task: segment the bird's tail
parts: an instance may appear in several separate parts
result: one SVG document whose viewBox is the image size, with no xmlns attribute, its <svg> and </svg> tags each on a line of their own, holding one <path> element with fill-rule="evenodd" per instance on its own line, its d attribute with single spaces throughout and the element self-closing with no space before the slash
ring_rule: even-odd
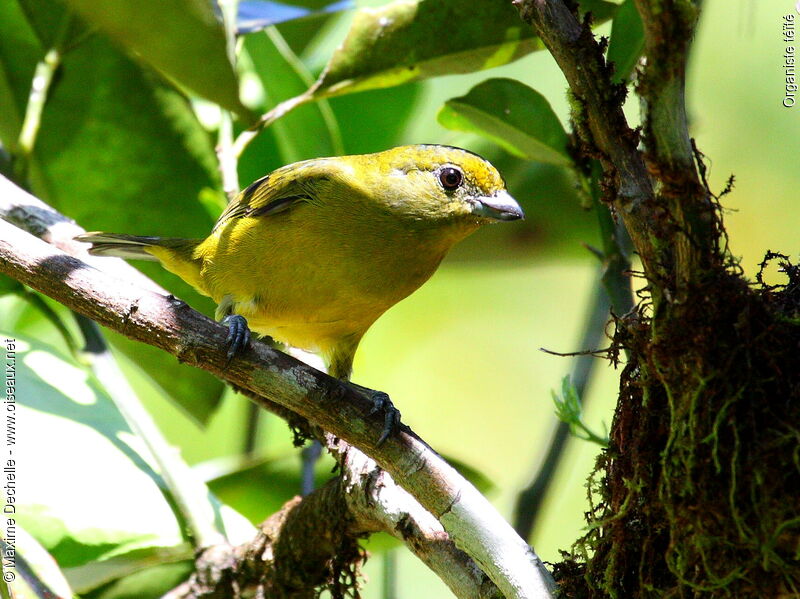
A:
<svg viewBox="0 0 800 599">
<path fill-rule="evenodd" d="M 203 240 L 167 237 L 139 236 L 98 232 L 88 232 L 74 238 L 78 241 L 93 244 L 88 253 L 95 255 L 119 257 L 125 259 L 132 259 L 158 261 L 168 270 L 176 274 L 200 290 L 203 286 L 200 279 L 202 259 L 196 255 L 195 249 Z"/>
</svg>

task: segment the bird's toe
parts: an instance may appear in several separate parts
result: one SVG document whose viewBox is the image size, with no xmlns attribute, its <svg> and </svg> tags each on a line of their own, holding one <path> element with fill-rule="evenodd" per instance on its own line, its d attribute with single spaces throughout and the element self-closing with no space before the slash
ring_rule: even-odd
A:
<svg viewBox="0 0 800 599">
<path fill-rule="evenodd" d="M 229 365 L 234 356 L 242 351 L 248 346 L 251 337 L 251 333 L 246 320 L 242 315 L 227 315 L 221 322 L 228 326 L 228 334 L 226 338 L 227 352 L 227 362 L 226 366 Z"/>
<path fill-rule="evenodd" d="M 370 415 L 374 415 L 382 412 L 384 417 L 384 423 L 381 435 L 377 442 L 378 446 L 382 445 L 389 437 L 399 429 L 401 422 L 401 416 L 400 412 L 393 404 L 388 394 L 380 391 L 374 391 L 371 396 L 373 405 L 370 411 Z"/>
</svg>

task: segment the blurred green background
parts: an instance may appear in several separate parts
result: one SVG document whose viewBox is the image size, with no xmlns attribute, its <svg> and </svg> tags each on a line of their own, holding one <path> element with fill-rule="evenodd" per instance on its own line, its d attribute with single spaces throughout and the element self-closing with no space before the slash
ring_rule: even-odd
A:
<svg viewBox="0 0 800 599">
<path fill-rule="evenodd" d="M 580 350 L 579 339 L 596 271 L 596 262 L 581 243 L 597 243 L 595 216 L 580 209 L 569 176 L 556 167 L 523 163 L 477 137 L 444 129 L 435 118 L 444 101 L 464 94 L 488 76 L 518 78 L 546 96 L 564 124 L 568 116 L 564 78 L 547 52 L 537 52 L 512 64 L 476 74 L 446 76 L 397 88 L 331 99 L 330 104 L 340 124 L 346 152 L 367 152 L 405 143 L 442 143 L 467 147 L 491 157 L 504 173 L 512 193 L 526 209 L 527 221 L 479 232 L 456 249 L 429 283 L 380 319 L 366 335 L 355 363 L 354 381 L 389 393 L 411 427 L 434 448 L 479 470 L 495 484 L 489 497 L 509 519 L 518 492 L 532 479 L 556 423 L 550 392 L 572 368 L 572 359 L 543 354 L 541 347 L 563 352 Z M 796 10 L 791 0 L 706 0 L 691 60 L 687 88 L 691 133 L 709 160 L 711 189 L 721 191 L 730 175 L 737 177 L 733 192 L 722 199 L 731 248 L 751 277 L 767 248 L 796 256 L 798 250 L 800 170 L 800 107 L 783 108 L 783 15 Z M 218 471 L 219 458 L 238 454 L 243 446 L 248 402 L 228 392 L 204 430 L 133 364 L 121 356 L 136 387 L 169 440 L 203 473 Z M 586 502 L 585 482 L 599 448 L 572 438 L 531 542 L 541 557 L 554 562 L 581 533 Z M 279 27 L 313 73 L 317 73 L 347 29 L 349 15 L 327 19 L 309 46 L 295 40 L 303 34 L 302 26 L 292 22 Z M 617 373 L 604 361 L 598 361 L 588 394 L 586 420 L 595 431 L 610 423 L 615 402 Z M 403 549 L 397 551 L 401 598 L 449 597 L 446 587 Z M 284 423 L 268 415 L 259 421 L 258 451 L 291 471 L 300 461 Z M 0 300 L 3 331 L 37 336 L 59 346 L 59 336 L 28 306 L 8 296 Z M 146 213 L 135 210 L 124 224 L 88 208 L 71 212 L 84 227 L 142 233 L 167 233 L 173 223 L 158 222 L 154 231 Z M 281 163 L 280 135 L 265 138 L 241 164 L 242 186 Z M 365 598 L 381 597 L 382 560 L 375 556 L 366 566 Z M 238 509 L 255 520 L 266 517 L 276 506 L 244 500 Z M 213 217 L 198 214 L 194 224 L 185 222 L 173 234 L 203 234 L 200 223 Z M 236 485 L 219 488 L 221 499 L 236 504 Z M 625 109 L 633 123 L 639 119 L 634 96 Z M 73 181 L 76 195 L 86 182 Z M 154 356 L 166 364 L 175 360 L 168 356 Z M 610 24 L 598 30 L 608 36 Z"/>
</svg>

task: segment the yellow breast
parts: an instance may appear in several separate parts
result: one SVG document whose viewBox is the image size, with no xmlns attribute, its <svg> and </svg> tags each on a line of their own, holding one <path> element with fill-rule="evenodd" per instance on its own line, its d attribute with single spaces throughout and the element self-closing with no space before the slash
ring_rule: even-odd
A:
<svg viewBox="0 0 800 599">
<path fill-rule="evenodd" d="M 383 221 L 374 214 L 369 218 L 351 214 L 344 220 L 340 206 L 300 205 L 287 213 L 268 218 L 244 218 L 233 220 L 218 229 L 198 247 L 197 253 L 204 258 L 200 276 L 210 296 L 220 304 L 227 297 L 235 303 L 235 312 L 244 316 L 253 330 L 295 347 L 324 353 L 344 337 L 360 337 L 384 311 L 414 291 L 431 276 L 450 247 L 469 232 L 460 230 L 450 235 Z M 335 225 L 338 219 L 348 224 L 340 227 Z"/>
</svg>

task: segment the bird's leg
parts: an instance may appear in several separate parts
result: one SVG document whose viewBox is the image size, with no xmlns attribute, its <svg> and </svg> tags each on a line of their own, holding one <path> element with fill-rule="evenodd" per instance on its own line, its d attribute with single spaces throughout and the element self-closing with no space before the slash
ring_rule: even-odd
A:
<svg viewBox="0 0 800 599">
<path fill-rule="evenodd" d="M 228 334 L 225 342 L 228 348 L 227 354 L 226 369 L 235 355 L 246 348 L 250 341 L 251 333 L 246 320 L 243 316 L 234 313 L 236 305 L 234 298 L 229 294 L 224 296 L 217 306 L 215 317 L 224 325 L 228 326 Z"/>
<path fill-rule="evenodd" d="M 246 348 L 250 341 L 251 333 L 246 320 L 243 316 L 236 314 L 229 314 L 222 319 L 221 323 L 228 326 L 228 334 L 226 338 L 226 345 L 228 346 L 226 368 L 228 366 L 235 355 Z"/>
<path fill-rule="evenodd" d="M 223 319 L 222 324 L 227 324 L 229 329 L 226 341 L 228 348 L 227 356 L 229 362 L 235 354 L 247 347 L 249 343 L 251 335 L 246 319 L 240 315 L 231 314 Z"/>
<path fill-rule="evenodd" d="M 395 408 L 388 395 L 384 392 L 373 390 L 350 382 L 350 377 L 354 355 L 361 337 L 359 335 L 343 339 L 328 357 L 327 362 L 328 373 L 332 376 L 346 382 L 368 395 L 373 405 L 368 415 L 372 416 L 379 413 L 383 413 L 384 421 L 382 432 L 377 442 L 378 446 L 382 445 L 400 426 L 400 412 Z"/>
</svg>

